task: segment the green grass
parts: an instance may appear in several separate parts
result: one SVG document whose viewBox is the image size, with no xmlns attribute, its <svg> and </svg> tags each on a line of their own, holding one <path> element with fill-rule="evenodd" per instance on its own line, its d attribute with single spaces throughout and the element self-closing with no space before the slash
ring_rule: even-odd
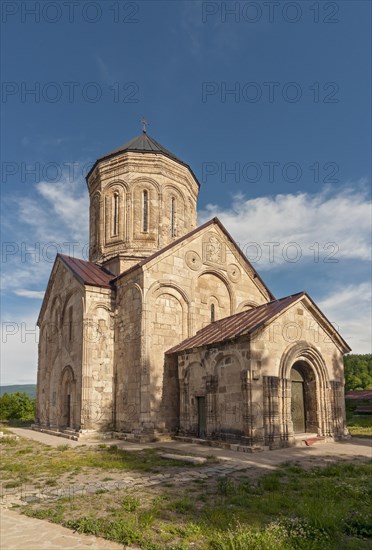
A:
<svg viewBox="0 0 372 550">
<path fill-rule="evenodd" d="M 368 438 L 372 438 L 372 414 L 360 414 L 356 413 L 356 408 L 361 405 L 370 405 L 372 401 L 362 400 L 346 400 L 346 412 L 347 424 L 350 434 L 355 437 Z"/>
<path fill-rule="evenodd" d="M 189 548 L 224 550 L 330 550 L 347 549 L 363 550 L 372 547 L 371 484 L 371 464 L 337 463 L 331 466 L 306 470 L 297 465 L 285 464 L 276 471 L 254 479 L 226 477 L 217 479 L 205 486 L 194 485 L 193 489 L 199 489 L 203 499 L 191 498 L 186 484 L 172 489 L 164 487 L 154 499 L 150 489 L 129 493 L 125 491 L 78 497 L 71 502 L 66 499 L 60 501 L 27 505 L 26 513 L 35 517 L 43 517 L 83 533 L 92 534 L 125 544 L 135 544 L 144 549 Z"/>
<path fill-rule="evenodd" d="M 329 466 L 316 467 L 306 470 L 297 463 L 286 463 L 267 474 L 251 477 L 251 470 L 228 476 L 179 484 L 175 481 L 155 486 L 108 490 L 101 486 L 97 493 L 63 498 L 42 500 L 35 499 L 20 507 L 20 511 L 32 516 L 58 523 L 82 533 L 92 534 L 127 545 L 134 544 L 146 550 L 181 549 L 241 550 L 245 549 L 282 550 L 361 550 L 372 547 L 371 488 L 371 465 L 360 462 L 348 463 L 343 461 Z M 129 471 L 138 478 L 141 473 L 183 471 L 196 468 L 188 463 L 161 459 L 162 450 L 148 449 L 141 451 L 127 452 L 114 445 L 80 446 L 72 448 L 64 444 L 55 449 L 20 437 L 14 445 L 0 444 L 2 453 L 1 472 L 5 487 L 11 495 L 20 492 L 21 483 L 31 483 L 50 495 L 66 483 L 74 483 L 74 476 L 78 475 L 77 484 L 94 480 L 115 479 Z"/>
<path fill-rule="evenodd" d="M 85 468 L 112 471 L 130 470 L 140 472 L 158 472 L 166 468 L 186 467 L 193 468 L 193 464 L 173 460 L 163 459 L 156 450 L 150 449 L 134 452 L 129 452 L 119 449 L 116 445 L 101 447 L 80 447 L 72 448 L 65 444 L 54 448 L 33 442 L 32 445 L 22 438 L 18 440 L 4 439 L 0 441 L 2 446 L 8 447 L 7 452 L 3 452 L 0 471 L 8 477 L 32 477 L 35 473 L 35 469 L 40 474 L 48 476 L 59 476 L 73 471 L 77 473 Z M 23 454 L 27 454 L 27 458 L 23 459 Z"/>
</svg>

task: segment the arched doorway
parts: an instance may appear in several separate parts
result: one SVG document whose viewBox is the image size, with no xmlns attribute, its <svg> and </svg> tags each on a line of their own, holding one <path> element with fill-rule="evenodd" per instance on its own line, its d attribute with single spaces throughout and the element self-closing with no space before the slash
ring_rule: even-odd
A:
<svg viewBox="0 0 372 550">
<path fill-rule="evenodd" d="M 318 429 L 317 406 L 316 383 L 315 373 L 310 365 L 304 361 L 296 361 L 292 366 L 290 374 L 291 388 L 291 414 L 294 433 L 302 433 L 306 432 L 317 433 Z"/>
<path fill-rule="evenodd" d="M 303 390 L 305 417 L 305 429 L 307 433 L 315 433 L 322 437 L 332 435 L 331 423 L 330 384 L 328 370 L 324 359 L 317 349 L 305 341 L 300 341 L 288 347 L 282 355 L 279 368 L 279 387 L 278 391 L 279 399 L 279 427 L 281 441 L 288 441 L 293 439 L 294 433 L 292 414 L 292 394 L 291 387 L 292 383 L 291 376 L 293 367 L 303 378 Z M 264 431 L 270 434 L 264 437 L 270 438 L 275 431 L 275 420 Z M 272 389 L 268 388 L 268 398 L 275 398 L 275 383 Z"/>
<path fill-rule="evenodd" d="M 59 412 L 60 411 L 58 424 L 60 428 L 74 428 L 75 424 L 75 416 L 76 396 L 75 389 L 76 383 L 72 367 L 68 366 L 63 369 L 61 377 L 60 402 Z"/>
</svg>

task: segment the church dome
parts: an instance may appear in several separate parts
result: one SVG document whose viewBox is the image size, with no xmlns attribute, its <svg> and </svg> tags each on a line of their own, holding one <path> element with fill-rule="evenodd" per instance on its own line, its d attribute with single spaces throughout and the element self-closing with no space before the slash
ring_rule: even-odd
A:
<svg viewBox="0 0 372 550">
<path fill-rule="evenodd" d="M 116 275 L 138 262 L 158 251 L 195 228 L 197 221 L 196 204 L 200 186 L 190 167 L 144 131 L 140 135 L 98 159 L 86 177 L 90 196 L 90 261 L 104 265 Z"/>
</svg>

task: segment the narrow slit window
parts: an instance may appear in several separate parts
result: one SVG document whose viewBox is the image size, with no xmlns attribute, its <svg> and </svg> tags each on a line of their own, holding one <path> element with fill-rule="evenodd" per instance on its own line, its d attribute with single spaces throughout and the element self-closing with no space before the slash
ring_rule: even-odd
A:
<svg viewBox="0 0 372 550">
<path fill-rule="evenodd" d="M 148 230 L 148 191 L 146 190 L 144 191 L 143 192 L 143 232 L 147 232 Z"/>
<path fill-rule="evenodd" d="M 113 215 L 113 236 L 117 236 L 118 232 L 118 195 L 114 193 Z"/>
<path fill-rule="evenodd" d="M 72 311 L 72 307 L 70 307 L 69 310 L 69 314 L 68 331 L 69 341 L 71 342 L 73 335 L 73 326 Z"/>
<path fill-rule="evenodd" d="M 99 242 L 99 200 L 96 200 L 95 202 L 94 211 L 93 216 L 94 214 L 94 243 L 97 245 Z"/>
<path fill-rule="evenodd" d="M 175 200 L 174 196 L 171 200 L 171 237 L 174 238 L 175 236 Z"/>
<path fill-rule="evenodd" d="M 211 322 L 214 322 L 215 320 L 215 305 L 212 303 L 210 307 L 211 318 Z"/>
</svg>

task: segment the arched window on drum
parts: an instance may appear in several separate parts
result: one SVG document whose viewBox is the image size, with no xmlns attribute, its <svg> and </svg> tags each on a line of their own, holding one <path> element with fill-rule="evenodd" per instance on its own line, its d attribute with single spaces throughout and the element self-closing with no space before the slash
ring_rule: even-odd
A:
<svg viewBox="0 0 372 550">
<path fill-rule="evenodd" d="M 148 191 L 144 189 L 143 193 L 142 202 L 143 202 L 142 207 L 142 228 L 143 232 L 148 232 L 149 216 L 149 200 Z"/>
</svg>

